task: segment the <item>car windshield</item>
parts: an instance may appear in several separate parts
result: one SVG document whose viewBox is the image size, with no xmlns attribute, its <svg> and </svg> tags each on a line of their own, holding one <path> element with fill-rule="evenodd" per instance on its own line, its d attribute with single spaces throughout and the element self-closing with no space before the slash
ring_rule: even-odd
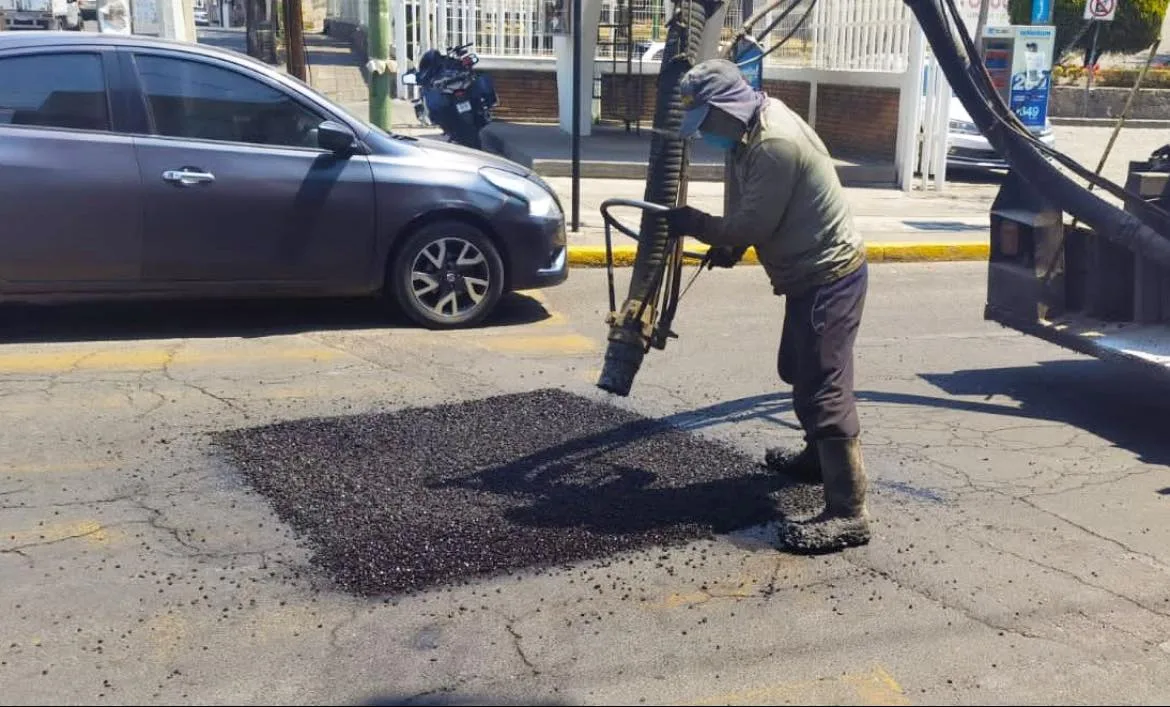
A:
<svg viewBox="0 0 1170 707">
<path fill-rule="evenodd" d="M 349 115 L 359 121 L 371 130 L 379 133 L 384 136 L 394 139 L 406 141 L 418 141 L 416 137 L 399 133 L 384 129 L 370 122 L 368 116 L 357 111 L 350 107 L 343 104 L 337 104 Z"/>
<path fill-rule="evenodd" d="M 357 111 L 343 103 L 333 100 L 305 82 L 301 82 L 294 77 L 287 77 L 297 80 L 300 88 L 316 97 L 326 105 L 340 110 L 351 117 L 356 119 L 365 127 L 371 130 L 375 130 L 386 136 L 396 139 L 408 141 L 416 141 L 415 137 L 388 131 L 370 123 L 367 115 Z"/>
</svg>

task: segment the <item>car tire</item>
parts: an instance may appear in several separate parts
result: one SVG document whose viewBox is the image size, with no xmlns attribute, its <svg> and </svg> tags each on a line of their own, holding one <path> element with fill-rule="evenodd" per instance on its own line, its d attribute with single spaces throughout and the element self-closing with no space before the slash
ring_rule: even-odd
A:
<svg viewBox="0 0 1170 707">
<path fill-rule="evenodd" d="M 411 319 L 430 329 L 449 329 L 476 326 L 492 313 L 503 293 L 505 272 L 498 248 L 487 234 L 471 224 L 457 220 L 446 219 L 425 225 L 411 235 L 397 252 L 388 269 L 386 288 L 399 306 Z"/>
</svg>

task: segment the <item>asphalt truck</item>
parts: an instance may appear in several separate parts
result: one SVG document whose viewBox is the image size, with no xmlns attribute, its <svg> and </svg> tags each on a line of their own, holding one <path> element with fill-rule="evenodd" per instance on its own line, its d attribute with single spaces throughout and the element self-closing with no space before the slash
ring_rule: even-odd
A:
<svg viewBox="0 0 1170 707">
<path fill-rule="evenodd" d="M 1170 370 L 1170 145 L 1164 146 L 1143 160 L 1129 162 L 1126 184 L 1117 185 L 1021 131 L 1020 106 L 1008 105 L 1001 85 L 973 51 L 974 43 L 952 15 L 949 30 L 941 17 L 955 6 L 953 0 L 907 0 L 955 92 L 972 115 L 979 114 L 975 122 L 1011 168 L 990 210 L 990 242 L 984 318 L 1032 337 L 1037 337 L 1078 352 L 1162 377 Z"/>
</svg>

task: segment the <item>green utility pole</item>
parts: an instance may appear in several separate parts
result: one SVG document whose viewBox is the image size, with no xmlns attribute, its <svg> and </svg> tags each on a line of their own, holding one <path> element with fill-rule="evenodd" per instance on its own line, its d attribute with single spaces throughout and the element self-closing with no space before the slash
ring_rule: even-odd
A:
<svg viewBox="0 0 1170 707">
<path fill-rule="evenodd" d="M 389 57 L 390 38 L 391 34 L 390 17 L 391 0 L 369 0 L 368 37 L 368 52 L 371 63 L 369 90 L 369 121 L 375 125 L 384 129 L 389 129 L 391 117 Z"/>
</svg>

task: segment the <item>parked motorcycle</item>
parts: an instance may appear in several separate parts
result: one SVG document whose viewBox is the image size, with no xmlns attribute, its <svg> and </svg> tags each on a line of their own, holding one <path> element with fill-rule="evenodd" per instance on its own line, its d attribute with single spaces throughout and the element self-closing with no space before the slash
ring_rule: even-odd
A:
<svg viewBox="0 0 1170 707">
<path fill-rule="evenodd" d="M 403 75 L 403 84 L 418 86 L 420 95 L 412 101 L 416 115 L 422 124 L 439 126 L 449 141 L 477 149 L 483 149 L 479 131 L 491 122 L 491 109 L 499 103 L 490 77 L 473 69 L 479 60 L 468 44 L 448 48 L 445 53 L 433 48 L 423 54 L 416 69 L 411 69 Z"/>
</svg>

